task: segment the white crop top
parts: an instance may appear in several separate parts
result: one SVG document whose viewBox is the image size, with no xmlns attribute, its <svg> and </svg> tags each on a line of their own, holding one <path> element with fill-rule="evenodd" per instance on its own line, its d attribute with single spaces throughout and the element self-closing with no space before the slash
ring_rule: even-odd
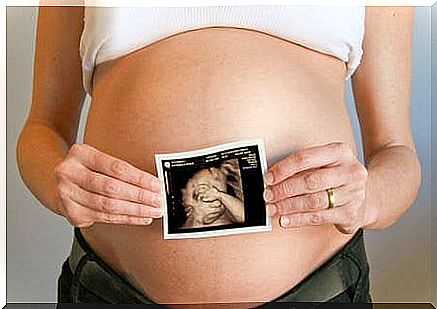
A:
<svg viewBox="0 0 437 309">
<path fill-rule="evenodd" d="M 282 6 L 254 5 L 252 6 L 215 6 L 179 7 L 85 7 L 84 28 L 80 43 L 80 54 L 82 58 L 83 84 L 86 91 L 91 94 L 92 76 L 96 65 L 122 56 L 146 46 L 158 40 L 184 31 L 214 26 L 230 26 L 255 30 L 274 35 L 317 51 L 337 57 L 346 63 L 347 69 L 346 80 L 351 76 L 360 63 L 362 54 L 362 43 L 364 32 L 365 6 Z"/>
</svg>

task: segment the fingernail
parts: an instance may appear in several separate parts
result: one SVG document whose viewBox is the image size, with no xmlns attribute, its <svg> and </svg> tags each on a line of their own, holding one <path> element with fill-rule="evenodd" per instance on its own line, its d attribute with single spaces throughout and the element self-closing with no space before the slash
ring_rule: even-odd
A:
<svg viewBox="0 0 437 309">
<path fill-rule="evenodd" d="M 268 204 L 268 211 L 270 216 L 274 216 L 276 214 L 277 210 L 275 205 L 273 204 Z"/>
<path fill-rule="evenodd" d="M 151 211 L 152 216 L 157 217 L 162 217 L 163 215 L 163 211 L 160 209 L 155 209 Z"/>
<path fill-rule="evenodd" d="M 151 224 L 153 219 L 149 218 L 145 218 L 143 221 L 144 224 L 147 225 Z"/>
<path fill-rule="evenodd" d="M 272 201 L 274 196 L 273 192 L 271 191 L 273 190 L 267 189 L 264 192 L 264 198 L 268 203 L 268 201 Z"/>
<path fill-rule="evenodd" d="M 274 177 L 272 173 L 270 172 L 269 172 L 265 174 L 265 182 L 268 184 L 272 184 L 274 181 Z"/>
<path fill-rule="evenodd" d="M 290 221 L 288 217 L 283 216 L 283 217 L 280 218 L 280 222 L 281 226 L 285 227 L 289 225 L 290 223 Z"/>
</svg>

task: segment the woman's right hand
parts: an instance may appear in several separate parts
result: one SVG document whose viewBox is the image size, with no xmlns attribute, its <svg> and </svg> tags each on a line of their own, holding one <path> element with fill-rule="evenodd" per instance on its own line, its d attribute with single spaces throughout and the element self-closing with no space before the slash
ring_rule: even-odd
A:
<svg viewBox="0 0 437 309">
<path fill-rule="evenodd" d="M 153 219 L 162 217 L 161 196 L 161 190 L 162 184 L 158 178 L 133 166 L 125 161 L 113 157 L 85 144 L 74 144 L 70 149 L 66 158 L 57 165 L 54 170 L 56 178 L 59 200 L 62 213 L 70 223 L 76 227 L 88 227 L 97 222 L 106 223 L 138 225 L 150 225 Z"/>
</svg>

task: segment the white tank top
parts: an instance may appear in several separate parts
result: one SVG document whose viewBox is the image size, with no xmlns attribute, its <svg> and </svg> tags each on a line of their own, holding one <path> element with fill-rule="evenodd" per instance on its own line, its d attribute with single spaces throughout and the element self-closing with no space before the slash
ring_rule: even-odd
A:
<svg viewBox="0 0 437 309">
<path fill-rule="evenodd" d="M 334 56 L 346 63 L 347 69 L 345 80 L 350 77 L 358 66 L 362 55 L 362 43 L 364 32 L 365 6 L 280 6 L 254 5 L 252 6 L 216 6 L 180 7 L 85 7 L 84 28 L 80 43 L 80 53 L 82 58 L 83 84 L 86 91 L 91 94 L 91 86 L 93 72 L 96 65 L 125 55 L 166 37 L 185 31 L 215 26 L 228 26 L 256 30 L 279 37 L 317 51 Z"/>
</svg>

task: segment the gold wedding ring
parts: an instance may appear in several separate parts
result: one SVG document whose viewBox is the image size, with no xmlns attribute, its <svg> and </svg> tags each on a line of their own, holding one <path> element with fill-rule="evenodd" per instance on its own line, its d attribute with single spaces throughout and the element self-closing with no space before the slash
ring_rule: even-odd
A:
<svg viewBox="0 0 437 309">
<path fill-rule="evenodd" d="M 328 209 L 334 208 L 335 199 L 334 194 L 334 190 L 333 188 L 329 188 L 327 189 L 326 189 L 328 196 Z"/>
</svg>

